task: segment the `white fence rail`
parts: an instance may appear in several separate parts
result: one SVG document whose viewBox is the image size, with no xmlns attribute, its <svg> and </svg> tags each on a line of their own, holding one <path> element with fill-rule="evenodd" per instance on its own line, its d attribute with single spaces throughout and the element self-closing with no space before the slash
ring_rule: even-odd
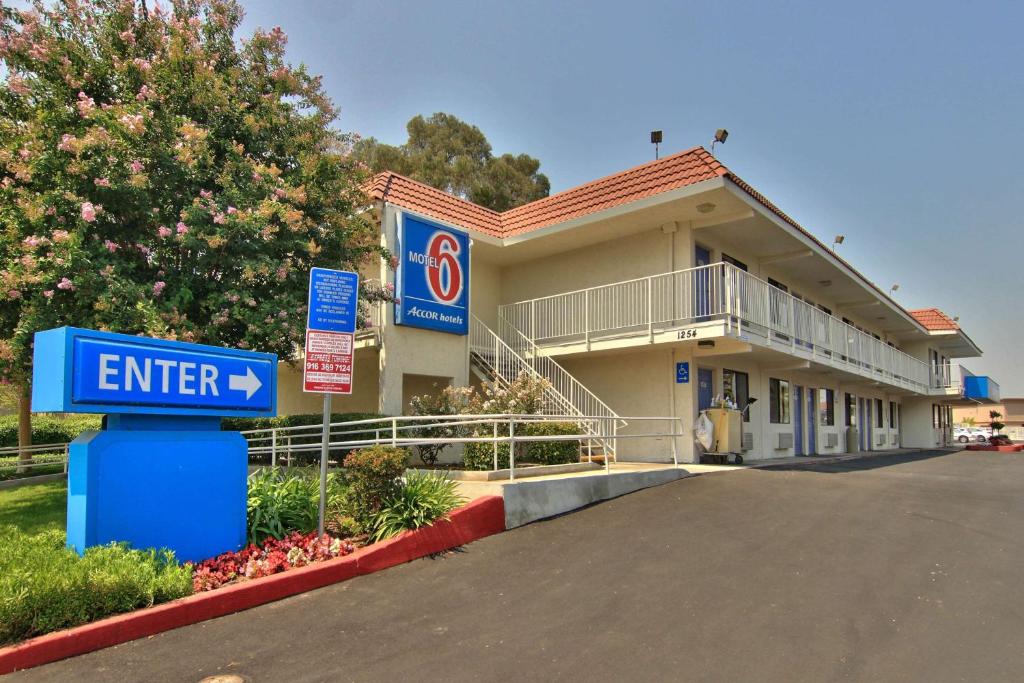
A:
<svg viewBox="0 0 1024 683">
<path fill-rule="evenodd" d="M 544 396 L 544 413 L 573 415 L 577 417 L 594 416 L 617 421 L 620 427 L 624 424 L 616 413 L 554 360 L 540 354 L 535 344 L 503 319 L 499 321 L 499 335 L 474 316 L 471 323 L 470 348 L 475 360 L 486 368 L 501 382 L 509 383 L 522 373 L 547 380 L 551 386 Z M 613 458 L 615 454 L 615 444 L 610 441 L 602 441 L 602 445 Z M 593 427 L 589 422 L 583 421 L 584 428 L 593 433 Z"/>
<path fill-rule="evenodd" d="M 926 393 L 934 384 L 927 364 L 814 306 L 728 263 L 719 263 L 514 303 L 500 307 L 500 316 L 539 346 L 588 342 L 598 339 L 658 332 L 705 321 L 721 320 L 738 335 L 744 331 L 756 333 L 772 346 L 789 346 L 796 355 L 808 356 L 890 384 Z"/>
<path fill-rule="evenodd" d="M 631 417 L 618 419 L 651 425 L 651 429 L 639 434 L 623 434 L 619 432 L 618 420 L 601 416 L 504 414 L 500 415 L 461 415 L 401 416 L 333 423 L 329 424 L 328 447 L 338 462 L 350 450 L 378 445 L 408 447 L 431 444 L 490 444 L 493 449 L 493 469 L 499 469 L 499 446 L 507 444 L 527 444 L 533 442 L 569 441 L 579 443 L 581 454 L 592 458 L 595 443 L 599 441 L 616 443 L 625 439 L 659 439 L 670 438 L 672 463 L 678 464 L 678 438 L 691 438 L 682 420 L 674 417 Z M 282 428 L 271 428 L 241 432 L 249 442 L 250 461 L 268 462 L 272 466 L 292 466 L 298 458 L 311 460 L 319 456 L 322 443 L 322 424 Z M 549 435 L 529 435 L 528 425 L 545 422 L 570 423 L 591 426 L 577 434 Z M 515 478 L 516 448 L 510 448 L 510 477 Z M 611 458 L 604 457 L 606 472 L 610 469 Z M 446 436 L 430 436 L 446 430 Z"/>
<path fill-rule="evenodd" d="M 62 472 L 67 472 L 68 454 L 69 443 L 55 443 L 51 444 L 42 444 L 23 447 L 16 446 L 0 448 L 0 480 L 13 473 L 28 475 L 41 468 L 51 468 L 55 466 L 60 466 Z"/>
</svg>

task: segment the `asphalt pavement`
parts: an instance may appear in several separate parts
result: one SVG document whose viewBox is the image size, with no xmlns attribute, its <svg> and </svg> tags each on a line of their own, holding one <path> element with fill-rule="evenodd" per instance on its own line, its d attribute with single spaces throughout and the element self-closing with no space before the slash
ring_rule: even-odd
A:
<svg viewBox="0 0 1024 683">
<path fill-rule="evenodd" d="M 710 474 L 677 481 L 478 541 L 457 552 L 418 561 L 254 609 L 10 676 L 9 681 L 198 681 L 210 675 L 235 674 L 249 681 L 502 681 L 515 680 L 656 681 L 1021 681 L 1024 672 L 1024 454 L 942 452 L 878 457 L 801 469 L 781 468 Z"/>
</svg>

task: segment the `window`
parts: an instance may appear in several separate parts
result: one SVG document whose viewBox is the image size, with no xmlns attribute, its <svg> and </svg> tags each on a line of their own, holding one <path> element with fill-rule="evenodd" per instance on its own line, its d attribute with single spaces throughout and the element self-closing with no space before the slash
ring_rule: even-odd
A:
<svg viewBox="0 0 1024 683">
<path fill-rule="evenodd" d="M 897 414 L 897 404 L 893 401 L 889 401 L 889 422 L 890 428 L 896 429 L 898 427 Z"/>
<path fill-rule="evenodd" d="M 746 373 L 727 369 L 723 369 L 723 393 L 726 398 L 733 401 L 742 412 L 749 402 L 749 375 Z M 743 422 L 750 422 L 749 411 L 743 412 Z"/>
<path fill-rule="evenodd" d="M 778 330 L 787 330 L 790 326 L 789 315 L 790 303 L 787 297 L 783 293 L 789 292 L 787 286 L 769 277 L 767 281 L 769 285 L 775 289 L 769 289 L 769 303 L 770 323 L 776 334 L 781 339 L 788 340 L 790 336 Z"/>
<path fill-rule="evenodd" d="M 784 292 L 788 292 L 789 291 L 787 286 L 771 278 L 767 279 L 768 284 Z"/>
<path fill-rule="evenodd" d="M 882 399 L 874 399 L 875 407 L 875 425 L 878 429 L 883 427 L 883 403 Z"/>
<path fill-rule="evenodd" d="M 835 422 L 834 413 L 834 389 L 823 388 L 819 390 L 819 406 L 820 424 L 823 426 L 834 426 Z"/>
<path fill-rule="evenodd" d="M 854 396 L 848 393 L 845 393 L 844 403 L 845 423 L 846 426 L 856 426 L 857 422 L 856 404 L 856 400 Z"/>
<path fill-rule="evenodd" d="M 728 255 L 723 253 L 722 256 L 722 261 L 733 265 L 743 271 L 748 271 L 748 266 L 744 263 Z"/>
<path fill-rule="evenodd" d="M 788 381 L 772 378 L 770 378 L 769 383 L 770 422 L 773 424 L 790 424 L 790 386 Z"/>
<path fill-rule="evenodd" d="M 826 314 L 828 315 L 832 315 L 832 310 L 824 305 L 818 304 L 818 308 Z"/>
</svg>

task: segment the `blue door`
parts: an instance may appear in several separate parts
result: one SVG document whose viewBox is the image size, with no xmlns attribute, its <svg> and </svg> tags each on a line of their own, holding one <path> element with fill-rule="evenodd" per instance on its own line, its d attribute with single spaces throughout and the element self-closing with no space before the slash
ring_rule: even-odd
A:
<svg viewBox="0 0 1024 683">
<path fill-rule="evenodd" d="M 817 393 L 814 388 L 807 388 L 807 412 L 806 416 L 807 432 L 807 441 L 808 445 L 807 450 L 807 455 L 816 455 L 816 397 Z"/>
<path fill-rule="evenodd" d="M 804 455 L 803 444 L 803 388 L 799 386 L 794 386 L 794 395 L 793 399 L 794 413 L 793 417 L 794 435 L 794 455 Z"/>
<path fill-rule="evenodd" d="M 695 282 L 695 306 L 694 315 L 696 319 L 701 320 L 705 319 L 711 315 L 710 284 L 711 269 L 705 269 L 696 271 Z M 695 266 L 708 266 L 711 261 L 710 251 L 700 246 L 695 246 Z"/>
<path fill-rule="evenodd" d="M 710 408 L 713 396 L 713 373 L 712 369 L 698 368 L 698 410 L 702 411 Z"/>
</svg>

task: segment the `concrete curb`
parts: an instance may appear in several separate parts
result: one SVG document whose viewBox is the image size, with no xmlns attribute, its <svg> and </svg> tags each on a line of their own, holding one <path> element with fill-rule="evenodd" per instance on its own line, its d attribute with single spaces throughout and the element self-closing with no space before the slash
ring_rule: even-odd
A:
<svg viewBox="0 0 1024 683">
<path fill-rule="evenodd" d="M 930 452 L 940 450 L 948 450 L 955 453 L 955 450 L 935 448 L 933 449 L 902 449 L 898 454 L 890 451 L 883 451 L 867 453 L 845 454 L 836 456 L 822 457 L 809 456 L 806 461 L 757 463 L 756 461 L 744 466 L 750 469 L 760 469 L 783 468 L 791 469 L 798 468 L 807 468 L 816 466 L 856 460 L 870 459 L 901 454 Z"/>
<path fill-rule="evenodd" d="M 0 649 L 0 675 L 45 664 L 239 611 L 387 568 L 456 547 L 505 530 L 504 503 L 502 497 L 490 496 L 477 499 L 452 513 L 449 519 L 358 550 L 352 554 L 265 577 L 190 596 L 171 602 L 114 616 L 92 623 L 44 635 Z"/>
</svg>

